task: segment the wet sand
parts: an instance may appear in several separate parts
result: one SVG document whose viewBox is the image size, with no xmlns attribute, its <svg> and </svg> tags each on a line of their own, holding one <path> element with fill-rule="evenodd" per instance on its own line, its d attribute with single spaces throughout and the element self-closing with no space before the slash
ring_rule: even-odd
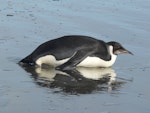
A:
<svg viewBox="0 0 150 113">
<path fill-rule="evenodd" d="M 150 28 L 150 8 L 150 1 L 144 0 L 111 0 L 88 0 L 90 1 L 83 0 L 79 2 L 75 0 L 31 0 L 7 0 L 1 1 L 0 8 L 0 67 L 0 113 L 77 113 L 149 113 L 150 109 L 150 92 L 149 88 L 150 78 L 149 74 L 150 72 L 150 54 L 149 50 L 150 44 L 149 32 Z M 118 41 L 128 49 L 134 53 L 134 56 L 128 55 L 119 55 L 116 62 L 112 68 L 104 69 L 86 69 L 82 68 L 75 70 L 72 72 L 59 72 L 53 69 L 38 69 L 18 66 L 20 65 L 16 63 L 31 52 L 40 44 L 48 40 L 67 35 L 73 35 L 71 34 L 82 35 L 86 35 L 107 41 Z"/>
</svg>

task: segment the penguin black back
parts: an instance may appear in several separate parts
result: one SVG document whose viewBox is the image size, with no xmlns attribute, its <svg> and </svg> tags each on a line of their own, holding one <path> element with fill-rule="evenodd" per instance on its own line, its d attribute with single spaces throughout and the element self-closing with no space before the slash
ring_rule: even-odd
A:
<svg viewBox="0 0 150 113">
<path fill-rule="evenodd" d="M 48 54 L 50 54 L 54 55 L 57 60 L 62 60 L 62 59 L 70 57 L 75 51 L 86 48 L 92 48 L 97 46 L 97 48 L 99 47 L 99 43 L 101 43 L 101 47 L 100 47 L 102 52 L 105 51 L 107 49 L 105 45 L 105 42 L 104 42 L 100 40 L 98 42 L 98 40 L 88 36 L 72 35 L 70 36 L 65 36 L 55 39 L 48 41 L 44 43 L 39 46 L 29 55 L 20 61 L 20 62 L 29 64 L 33 65 L 38 58 L 44 56 Z M 106 52 L 102 53 L 104 54 Z"/>
</svg>

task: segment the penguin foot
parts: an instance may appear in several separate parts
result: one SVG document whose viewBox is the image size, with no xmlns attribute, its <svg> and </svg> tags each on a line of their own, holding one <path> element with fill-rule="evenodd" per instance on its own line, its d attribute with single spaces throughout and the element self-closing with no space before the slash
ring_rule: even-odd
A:
<svg viewBox="0 0 150 113">
<path fill-rule="evenodd" d="M 62 65 L 58 66 L 54 69 L 62 71 L 71 70 L 75 69 L 75 67 L 69 66 L 65 66 Z"/>
</svg>

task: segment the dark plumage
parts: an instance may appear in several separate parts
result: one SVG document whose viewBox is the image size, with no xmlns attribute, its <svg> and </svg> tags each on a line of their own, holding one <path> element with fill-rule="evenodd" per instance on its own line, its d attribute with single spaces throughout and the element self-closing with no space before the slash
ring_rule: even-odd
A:
<svg viewBox="0 0 150 113">
<path fill-rule="evenodd" d="M 58 68 L 56 69 L 71 69 L 75 67 L 76 66 L 93 67 L 107 67 L 112 66 L 116 59 L 115 57 L 119 54 L 122 53 L 128 53 L 132 54 L 132 53 L 122 47 L 121 44 L 120 44 L 116 42 L 109 42 L 107 43 L 101 40 L 100 40 L 87 36 L 72 35 L 70 36 L 65 36 L 52 40 L 46 42 L 42 44 L 38 47 L 29 55 L 20 61 L 21 64 L 25 64 L 42 66 L 42 64 L 47 64 L 53 66 Z M 95 66 L 91 63 L 97 62 L 95 63 L 96 65 Z M 113 62 L 109 62 L 112 60 L 113 60 Z M 87 66 L 86 64 L 87 61 Z M 105 63 L 106 61 L 106 65 Z"/>
</svg>

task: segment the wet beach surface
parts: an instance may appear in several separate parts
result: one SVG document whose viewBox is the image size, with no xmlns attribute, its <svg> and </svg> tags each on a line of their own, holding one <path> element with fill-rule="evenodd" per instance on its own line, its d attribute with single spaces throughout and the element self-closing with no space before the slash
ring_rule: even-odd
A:
<svg viewBox="0 0 150 113">
<path fill-rule="evenodd" d="M 0 88 L 0 113 L 77 113 L 149 113 L 150 109 L 150 92 L 149 88 L 150 78 L 150 49 L 150 32 L 149 34 L 150 26 L 150 8 L 150 1 L 144 0 L 143 1 L 139 0 L 88 0 L 90 1 L 83 0 L 79 2 L 75 0 L 30 0 L 7 0 L 1 1 L 0 8 Z M 67 35 L 73 35 L 71 34 L 82 35 L 86 35 L 107 41 L 111 41 L 113 40 L 121 43 L 126 48 L 134 53 L 134 56 L 128 55 L 120 55 L 112 68 L 105 69 L 91 68 L 79 68 L 75 70 L 64 72 L 57 71 L 52 68 L 42 69 L 30 67 L 22 67 L 17 64 L 17 62 L 30 53 L 40 44 L 48 40 Z"/>
</svg>

